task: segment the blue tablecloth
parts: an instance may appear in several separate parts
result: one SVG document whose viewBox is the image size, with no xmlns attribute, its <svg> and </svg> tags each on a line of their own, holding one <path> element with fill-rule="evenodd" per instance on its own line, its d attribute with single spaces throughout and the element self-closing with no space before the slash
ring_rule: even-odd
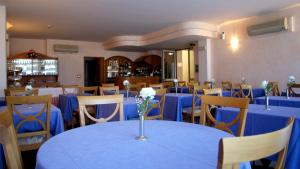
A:
<svg viewBox="0 0 300 169">
<path fill-rule="evenodd" d="M 62 133 L 64 130 L 64 126 L 62 117 L 61 112 L 58 108 L 52 105 L 51 109 L 50 120 L 50 132 L 52 136 Z M 43 105 L 30 105 L 32 106 L 17 105 L 16 108 L 19 112 L 23 114 L 30 115 L 35 114 L 41 110 Z M 19 131 L 21 133 L 33 131 L 37 131 L 42 129 L 40 125 L 36 122 L 32 122 L 28 123 L 24 123 L 21 127 Z M 5 161 L 2 147 L 0 144 L 0 169 L 3 169 Z M 15 126 L 20 122 L 21 118 L 17 115 L 15 114 L 13 119 L 14 121 Z M 46 116 L 45 112 L 39 119 L 45 122 Z M 2 107 L 0 107 L 0 111 L 6 110 L 6 106 Z"/>
<path fill-rule="evenodd" d="M 77 95 L 75 94 L 65 94 L 63 95 L 59 95 L 59 105 L 58 105 L 61 110 L 63 115 L 63 119 L 67 122 L 72 122 L 72 117 L 73 119 L 72 112 L 77 109 L 78 109 L 78 104 Z"/>
<path fill-rule="evenodd" d="M 189 93 L 189 88 L 187 87 L 178 87 L 177 89 L 177 93 Z M 171 93 L 176 93 L 176 88 L 175 87 L 171 87 L 169 91 Z"/>
<path fill-rule="evenodd" d="M 269 105 L 276 106 L 293 107 L 300 108 L 300 97 L 289 97 L 289 99 L 286 98 L 286 96 L 269 96 Z M 254 99 L 254 104 L 258 104 L 263 105 L 265 104 L 265 97 L 259 97 Z"/>
<path fill-rule="evenodd" d="M 166 95 L 164 113 L 164 119 L 169 120 L 177 121 L 181 121 L 183 120 L 182 113 L 182 109 L 186 107 L 191 107 L 192 105 L 192 100 L 193 96 L 192 94 L 180 93 L 174 94 L 176 93 L 167 93 Z M 199 102 L 198 104 L 200 105 L 201 103 Z"/>
<path fill-rule="evenodd" d="M 0 97 L 0 107 L 3 106 L 7 105 L 6 104 L 5 99 L 4 97 Z"/>
<path fill-rule="evenodd" d="M 137 106 L 136 102 L 135 97 L 130 97 L 126 98 L 125 96 L 123 106 L 124 116 L 124 120 L 137 119 L 139 116 L 137 110 Z M 113 111 L 115 110 L 116 104 L 107 104 L 103 105 L 98 105 L 97 108 L 97 118 L 103 118 L 107 117 L 112 114 Z M 152 109 L 154 110 L 150 111 L 148 115 L 156 115 L 159 113 L 157 109 Z M 113 118 L 112 119 L 111 121 L 119 121 L 119 114 Z"/>
<path fill-rule="evenodd" d="M 245 133 L 246 136 L 261 134 L 274 131 L 282 128 L 286 126 L 287 121 L 290 116 L 295 116 L 295 121 L 290 141 L 289 146 L 286 162 L 286 169 L 298 169 L 300 165 L 300 108 L 283 107 L 275 106 L 270 106 L 270 110 L 264 110 L 264 106 L 260 105 L 250 104 L 248 109 L 248 113 L 246 122 Z M 217 118 L 218 120 L 227 122 L 232 120 L 237 116 L 238 109 L 230 108 L 222 108 L 217 110 Z M 237 130 L 237 126 L 235 126 L 231 129 L 236 132 Z"/>
<path fill-rule="evenodd" d="M 160 169 L 216 169 L 217 164 L 218 148 L 219 140 L 223 137 L 229 137 L 230 135 L 222 131 L 208 127 L 194 124 L 177 122 L 153 120 L 145 121 L 145 134 L 149 139 L 146 141 L 139 141 L 134 138 L 138 135 L 139 122 L 134 120 L 129 121 L 114 122 L 92 125 L 86 127 L 82 127 L 65 132 L 53 138 L 44 144 L 38 151 L 37 158 L 36 169 L 73 169 L 77 168 L 84 169 Z M 250 163 L 244 163 L 240 165 L 242 169 L 250 168 Z"/>
</svg>

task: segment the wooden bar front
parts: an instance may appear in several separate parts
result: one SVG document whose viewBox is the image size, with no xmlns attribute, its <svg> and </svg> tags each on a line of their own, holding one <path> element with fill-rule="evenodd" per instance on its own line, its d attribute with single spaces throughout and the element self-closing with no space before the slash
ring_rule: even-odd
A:
<svg viewBox="0 0 300 169">
<path fill-rule="evenodd" d="M 133 76 L 129 77 L 117 77 L 115 83 L 116 81 L 116 85 L 117 85 L 121 88 L 119 89 L 124 89 L 123 81 L 126 80 L 127 80 L 131 83 L 129 84 L 134 84 L 142 82 L 144 82 L 148 85 L 147 86 L 150 84 L 156 84 L 160 83 L 160 77 L 158 76 Z"/>
</svg>

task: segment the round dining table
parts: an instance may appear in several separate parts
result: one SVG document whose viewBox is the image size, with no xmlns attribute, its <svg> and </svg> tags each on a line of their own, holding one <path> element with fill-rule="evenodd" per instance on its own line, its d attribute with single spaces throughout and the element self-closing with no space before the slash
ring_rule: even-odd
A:
<svg viewBox="0 0 300 169">
<path fill-rule="evenodd" d="M 221 138 L 226 137 L 231 137 L 232 135 L 214 128 L 203 126 L 202 125 L 170 121 L 161 121 L 157 120 L 145 121 L 145 134 L 148 140 L 144 141 L 136 140 L 136 136 L 138 135 L 139 121 L 133 120 L 132 121 L 110 122 L 82 127 L 65 132 L 52 138 L 42 145 L 38 152 L 37 156 L 36 169 L 171 169 L 216 169 L 218 153 L 218 144 Z M 251 168 L 249 162 L 240 164 L 242 169 L 246 169 Z"/>
</svg>

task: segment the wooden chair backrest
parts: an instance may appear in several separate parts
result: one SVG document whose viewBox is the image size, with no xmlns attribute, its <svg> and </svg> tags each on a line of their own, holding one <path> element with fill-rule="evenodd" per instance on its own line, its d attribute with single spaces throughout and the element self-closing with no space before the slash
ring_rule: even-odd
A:
<svg viewBox="0 0 300 169">
<path fill-rule="evenodd" d="M 281 94 L 280 93 L 279 86 L 278 82 L 269 82 L 272 86 L 272 92 L 273 96 L 280 96 Z"/>
<path fill-rule="evenodd" d="M 116 116 L 119 111 L 119 115 L 120 121 L 124 120 L 123 103 L 123 95 L 107 95 L 105 96 L 78 96 L 79 110 L 80 118 L 80 122 L 81 126 L 85 126 L 85 116 L 86 116 L 91 120 L 97 123 L 102 123 L 106 122 L 110 120 L 115 116 Z M 100 118 L 98 119 L 92 116 L 87 110 L 86 106 L 89 106 L 100 105 L 103 104 L 116 104 L 116 107 L 112 114 L 108 117 L 104 118 Z"/>
<path fill-rule="evenodd" d="M 247 98 L 238 98 L 228 97 L 212 96 L 205 95 L 201 96 L 201 109 L 200 124 L 205 125 L 206 125 L 208 121 L 212 122 L 213 123 L 215 128 L 225 131 L 231 134 L 233 134 L 232 130 L 229 128 L 234 125 L 238 123 L 238 127 L 237 136 L 243 136 L 245 127 L 247 113 L 248 109 L 249 99 Z M 239 108 L 240 110 L 238 114 L 235 119 L 228 123 L 222 122 L 217 121 L 213 116 L 210 111 L 210 106 L 215 106 L 228 107 Z"/>
<path fill-rule="evenodd" d="M 104 83 L 100 86 L 105 87 L 114 87 L 116 85 L 113 83 Z"/>
<path fill-rule="evenodd" d="M 19 138 L 28 138 L 36 136 L 43 136 L 45 137 L 45 141 L 49 139 L 50 137 L 50 122 L 51 102 L 52 96 L 50 95 L 44 95 L 42 96 L 21 96 L 23 97 L 15 96 L 10 96 L 6 97 L 7 105 L 9 111 L 13 113 L 21 119 L 19 123 L 15 127 L 18 139 Z M 25 115 L 17 110 L 16 107 L 17 105 L 21 105 L 23 104 L 39 104 L 43 105 L 41 110 L 35 114 L 30 116 L 26 115 Z M 20 127 L 29 122 L 35 122 L 41 126 L 42 130 L 30 132 L 22 133 L 18 133 Z M 20 146 L 21 151 L 32 150 L 37 149 L 40 145 L 24 145 Z M 43 116 L 44 113 L 46 113 L 46 117 L 45 121 L 40 120 L 39 117 Z M 10 115 L 13 116 L 13 114 Z"/>
<path fill-rule="evenodd" d="M 163 84 L 149 84 L 149 87 L 152 87 L 154 89 L 163 89 L 163 87 L 164 89 Z"/>
<path fill-rule="evenodd" d="M 164 110 L 165 101 L 165 97 L 167 90 L 168 89 L 156 89 L 158 90 L 154 90 L 156 91 L 156 95 L 161 95 L 161 98 L 159 102 L 157 103 L 152 104 L 152 106 L 150 109 L 149 108 L 145 114 L 146 115 L 145 118 L 146 120 L 150 120 L 157 119 L 163 120 Z M 148 116 L 149 112 L 154 109 L 159 109 L 159 115 L 153 116 Z"/>
<path fill-rule="evenodd" d="M 100 94 L 101 96 L 105 95 L 105 91 L 115 91 L 115 93 L 113 94 L 118 95 L 119 93 L 119 86 L 115 86 L 111 87 L 99 87 Z"/>
<path fill-rule="evenodd" d="M 183 87 L 187 86 L 186 81 L 178 81 L 178 86 Z"/>
<path fill-rule="evenodd" d="M 213 84 L 213 82 L 211 81 L 206 81 L 205 80 L 204 85 L 210 87 L 208 88 L 212 88 Z"/>
<path fill-rule="evenodd" d="M 167 93 L 167 89 L 163 88 L 164 89 L 155 89 L 156 93 L 156 95 L 162 95 Z"/>
<path fill-rule="evenodd" d="M 48 88 L 53 87 L 60 87 L 61 86 L 59 82 L 47 82 L 46 85 Z"/>
<path fill-rule="evenodd" d="M 39 92 L 39 89 L 37 88 L 33 88 L 31 92 L 30 93 L 24 89 L 4 89 L 6 90 L 5 93 L 6 96 L 25 96 L 30 95 L 37 96 Z"/>
<path fill-rule="evenodd" d="M 294 91 L 295 87 L 296 89 L 299 88 L 300 88 L 300 84 L 294 84 L 290 87 L 289 88 L 289 92 L 291 96 L 300 97 L 300 94 Z"/>
<path fill-rule="evenodd" d="M 195 92 L 199 93 L 203 93 L 204 91 L 202 90 L 206 89 L 210 89 L 210 87 L 206 85 L 195 85 L 197 86 L 193 86 L 192 94 L 193 93 L 194 95 Z"/>
<path fill-rule="evenodd" d="M 80 86 L 78 85 L 62 85 L 63 94 L 73 93 L 74 94 L 79 94 L 79 90 Z M 75 91 L 70 92 L 67 90 L 73 90 Z"/>
<path fill-rule="evenodd" d="M 194 86 L 193 92 L 192 103 L 192 108 L 191 115 L 193 116 L 196 110 L 198 101 L 200 101 L 201 96 L 203 92 L 203 89 L 207 89 L 209 87 L 202 85 L 200 86 Z"/>
<path fill-rule="evenodd" d="M 164 89 L 165 88 L 169 88 L 173 86 L 173 82 L 171 81 L 164 81 L 163 84 Z"/>
<path fill-rule="evenodd" d="M 79 94 L 82 95 L 83 95 L 87 92 L 93 95 L 97 95 L 98 87 L 99 86 L 92 86 L 90 87 L 80 87 L 79 90 Z"/>
<path fill-rule="evenodd" d="M 11 114 L 13 114 L 12 113 L 8 111 L 5 111 L 0 113 L 0 144 L 2 144 L 4 151 L 6 163 L 8 169 L 22 169 L 23 167 L 22 159 L 17 140 L 16 132 L 15 131 L 13 122 Z"/>
<path fill-rule="evenodd" d="M 222 89 L 220 88 L 214 88 L 212 89 L 203 89 L 204 95 L 213 95 L 222 96 Z"/>
<path fill-rule="evenodd" d="M 223 90 L 227 90 L 231 91 L 232 89 L 232 83 L 229 81 L 222 81 L 221 86 L 222 84 L 222 88 Z"/>
<path fill-rule="evenodd" d="M 218 162 L 217 169 L 239 169 L 239 163 L 244 162 L 252 161 L 264 158 L 274 154 L 279 153 L 278 159 L 276 164 L 275 169 L 283 169 L 285 164 L 285 159 L 287 152 L 290 137 L 293 126 L 294 121 L 294 117 L 290 117 L 287 126 L 284 128 L 270 133 L 252 136 L 242 137 L 238 137 L 222 138 L 219 143 L 219 149 Z"/>
<path fill-rule="evenodd" d="M 253 95 L 252 86 L 247 84 L 241 84 L 240 87 L 241 97 L 244 98 L 250 98 L 251 101 L 253 101 Z"/>
</svg>

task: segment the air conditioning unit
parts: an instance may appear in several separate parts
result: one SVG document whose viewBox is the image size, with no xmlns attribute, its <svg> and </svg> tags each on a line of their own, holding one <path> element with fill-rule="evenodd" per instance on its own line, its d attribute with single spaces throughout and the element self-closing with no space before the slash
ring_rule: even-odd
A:
<svg viewBox="0 0 300 169">
<path fill-rule="evenodd" d="M 80 48 L 76 45 L 70 45 L 58 44 L 54 44 L 53 47 L 54 52 L 67 53 L 78 53 L 79 49 Z"/>
<path fill-rule="evenodd" d="M 248 35 L 251 36 L 263 35 L 264 34 L 272 33 L 286 31 L 290 30 L 293 31 L 293 17 L 286 17 L 281 19 L 280 19 L 264 23 L 256 25 L 249 26 L 247 29 Z"/>
</svg>

